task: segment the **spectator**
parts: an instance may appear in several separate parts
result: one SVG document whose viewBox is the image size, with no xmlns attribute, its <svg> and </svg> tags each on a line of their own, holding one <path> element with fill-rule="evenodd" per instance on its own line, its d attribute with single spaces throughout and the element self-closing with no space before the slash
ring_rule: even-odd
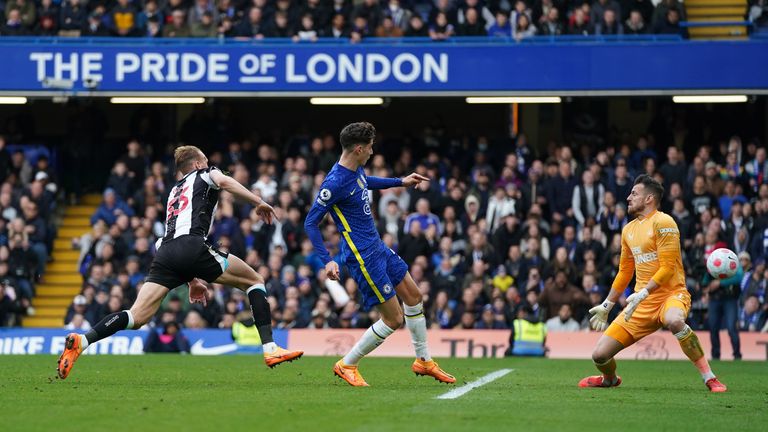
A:
<svg viewBox="0 0 768 432">
<path fill-rule="evenodd" d="M 563 304 L 560 308 L 557 316 L 553 317 L 546 321 L 546 327 L 547 333 L 556 332 L 574 332 L 580 330 L 580 325 L 572 317 L 572 313 L 570 304 Z"/>
<path fill-rule="evenodd" d="M 559 16 L 559 10 L 553 6 L 548 9 L 547 13 L 543 17 L 538 27 L 539 33 L 540 35 L 551 36 L 559 36 L 566 33 Z"/>
<path fill-rule="evenodd" d="M 480 21 L 477 9 L 473 8 L 467 8 L 464 13 L 465 13 L 464 23 L 459 24 L 457 31 L 457 35 L 462 36 L 486 36 L 487 34 L 484 24 Z"/>
<path fill-rule="evenodd" d="M 383 16 L 382 8 L 377 0 L 363 0 L 355 9 L 353 15 L 356 19 L 361 17 L 365 19 L 366 25 L 370 28 L 377 28 L 379 25 Z"/>
<path fill-rule="evenodd" d="M 199 24 L 203 23 L 206 12 L 210 15 L 210 23 L 218 21 L 217 9 L 214 6 L 212 0 L 195 0 L 194 5 L 189 8 L 187 12 L 187 23 L 190 29 L 196 28 L 195 24 Z"/>
<path fill-rule="evenodd" d="M 431 25 L 429 31 L 429 35 L 432 40 L 437 41 L 445 40 L 449 38 L 454 35 L 454 29 L 453 25 L 449 23 L 446 14 L 440 11 L 435 18 L 434 24 Z"/>
<path fill-rule="evenodd" d="M 622 17 L 622 12 L 620 4 L 615 0 L 594 0 L 591 5 L 589 21 L 596 25 L 605 19 L 605 11 L 610 10 L 614 12 L 612 22 L 618 21 L 617 17 Z"/>
<path fill-rule="evenodd" d="M 519 310 L 518 314 L 511 327 L 510 341 L 510 345 L 505 355 L 510 356 L 544 356 L 546 353 L 545 343 L 546 335 L 546 326 L 539 319 L 531 306 L 525 306 Z"/>
<path fill-rule="evenodd" d="M 620 21 L 617 20 L 617 12 L 609 8 L 604 10 L 602 18 L 595 24 L 595 35 L 620 35 L 624 34 L 624 29 Z"/>
<path fill-rule="evenodd" d="M 516 23 L 513 32 L 513 38 L 518 41 L 530 37 L 535 36 L 537 31 L 536 27 L 530 23 L 530 18 L 525 14 L 521 14 L 517 16 Z"/>
<path fill-rule="evenodd" d="M 728 331 L 735 360 L 741 359 L 740 340 L 737 328 L 737 318 L 738 304 L 744 272 L 740 265 L 735 275 L 727 279 L 715 280 L 706 271 L 701 283 L 708 295 L 709 299 L 708 322 L 712 347 L 712 359 L 720 359 L 720 330 L 724 327 Z"/>
<path fill-rule="evenodd" d="M 43 36 L 56 36 L 59 29 L 59 20 L 61 12 L 58 4 L 54 4 L 52 0 L 41 0 L 40 5 L 37 10 L 38 21 L 35 27 L 34 33 Z"/>
<path fill-rule="evenodd" d="M 502 330 L 508 328 L 504 319 L 504 315 L 496 312 L 491 304 L 486 304 L 481 313 L 481 319 L 475 323 L 475 329 L 485 329 Z"/>
<path fill-rule="evenodd" d="M 162 34 L 164 38 L 185 38 L 190 36 L 189 28 L 186 22 L 185 15 L 182 10 L 176 9 L 171 14 L 171 22 L 163 27 Z M 138 173 L 133 172 L 137 175 L 133 178 L 135 179 L 138 177 Z M 142 166 L 142 179 L 143 177 L 143 164 Z M 138 156 L 131 156 L 131 158 L 135 158 Z"/>
<path fill-rule="evenodd" d="M 117 3 L 114 8 L 110 11 L 110 15 L 115 35 L 120 36 L 131 36 L 135 34 L 136 26 L 137 12 L 128 0 L 117 0 Z"/>
<path fill-rule="evenodd" d="M 760 331 L 766 325 L 765 312 L 760 309 L 760 305 L 757 297 L 752 296 L 747 298 L 742 309 L 740 310 L 738 324 L 739 330 L 743 331 L 754 332 Z"/>
<path fill-rule="evenodd" d="M 590 28 L 588 21 L 588 17 L 582 8 L 574 9 L 568 31 L 568 34 L 575 35 L 581 35 L 586 36 L 591 33 Z"/>
<path fill-rule="evenodd" d="M 604 202 L 604 198 L 605 190 L 602 184 L 595 182 L 594 174 L 589 170 L 585 170 L 582 175 L 582 182 L 573 189 L 571 204 L 571 208 L 575 219 L 579 226 L 583 226 L 589 222 L 592 223 L 596 220 L 600 207 L 600 203 Z"/>
<path fill-rule="evenodd" d="M 429 37 L 429 30 L 422 19 L 420 15 L 414 15 L 410 17 L 408 28 L 406 29 L 405 36 L 408 37 Z"/>
<path fill-rule="evenodd" d="M 362 39 L 370 36 L 370 30 L 366 16 L 360 16 L 356 16 L 353 21 L 352 26 L 350 33 L 350 40 L 354 43 L 360 42 Z"/>
<path fill-rule="evenodd" d="M 318 32 L 315 27 L 315 23 L 312 14 L 309 13 L 302 16 L 300 25 L 293 37 L 293 42 L 303 41 L 316 42 L 318 37 Z"/>
<path fill-rule="evenodd" d="M 322 37 L 327 37 L 337 39 L 346 39 L 350 37 L 350 33 L 347 27 L 347 24 L 345 16 L 341 14 L 334 14 L 331 19 L 330 24 L 327 28 L 322 31 Z"/>
<path fill-rule="evenodd" d="M 584 292 L 570 283 L 565 270 L 559 269 L 555 274 L 553 283 L 545 287 L 539 299 L 539 303 L 544 310 L 546 317 L 552 317 L 557 315 L 561 306 L 567 304 L 574 306 L 585 306 L 589 304 L 589 300 L 587 296 Z"/>
<path fill-rule="evenodd" d="M 23 24 L 20 11 L 17 9 L 13 9 L 8 12 L 6 21 L 0 29 L 0 34 L 4 36 L 23 36 L 28 34 L 28 28 Z"/>
<path fill-rule="evenodd" d="M 403 31 L 400 27 L 396 26 L 391 16 L 385 15 L 382 19 L 381 25 L 377 28 L 375 33 L 376 37 L 393 37 L 398 38 L 403 36 Z"/>
<path fill-rule="evenodd" d="M 218 29 L 214 21 L 213 12 L 209 11 L 205 11 L 199 19 L 190 25 L 190 37 L 214 37 L 218 33 Z"/>
<path fill-rule="evenodd" d="M 383 17 L 389 17 L 392 19 L 393 25 L 403 31 L 407 29 L 411 18 L 414 14 L 409 10 L 401 6 L 400 0 L 387 0 L 383 13 Z"/>
<path fill-rule="evenodd" d="M 18 11 L 18 17 L 21 21 L 21 25 L 27 30 L 33 27 L 37 18 L 36 14 L 37 14 L 35 3 L 29 0 L 9 0 L 5 5 L 5 15 L 10 17 L 10 12 L 15 10 Z"/>
<path fill-rule="evenodd" d="M 171 321 L 164 323 L 162 333 L 158 334 L 158 331 L 153 329 L 149 331 L 148 337 L 143 350 L 148 353 L 190 353 L 190 347 L 187 338 L 180 332 L 179 325 L 175 322 Z"/>
<path fill-rule="evenodd" d="M 264 37 L 264 26 L 262 20 L 263 17 L 261 8 L 256 7 L 252 7 L 248 12 L 247 18 L 240 21 L 239 25 L 237 25 L 235 32 L 236 37 L 251 38 L 260 39 Z"/>
<path fill-rule="evenodd" d="M 666 34 L 679 35 L 683 37 L 687 37 L 687 30 L 679 25 L 680 17 L 680 13 L 678 9 L 674 8 L 669 8 L 666 13 L 666 18 L 657 22 L 653 29 L 653 33 L 658 34 Z"/>
<path fill-rule="evenodd" d="M 419 224 L 422 232 L 431 226 L 434 226 L 438 233 L 438 234 L 442 232 L 442 228 L 439 217 L 430 211 L 430 204 L 429 200 L 422 198 L 417 201 L 416 206 L 416 212 L 409 215 L 406 219 L 403 227 L 404 233 L 409 233 L 412 229 L 414 224 Z"/>
<path fill-rule="evenodd" d="M 512 33 L 510 24 L 509 19 L 509 12 L 503 9 L 496 10 L 495 22 L 489 27 L 487 32 L 489 36 L 500 37 L 510 37 Z"/>
<path fill-rule="evenodd" d="M 110 35 L 110 32 L 103 23 L 103 16 L 101 12 L 97 10 L 91 13 L 88 17 L 87 23 L 85 25 L 82 30 L 82 35 L 85 36 L 101 37 Z"/>
<path fill-rule="evenodd" d="M 106 188 L 103 195 L 104 201 L 98 208 L 95 214 L 91 218 L 91 225 L 95 224 L 97 220 L 102 220 L 109 225 L 115 224 L 118 216 L 125 215 L 130 217 L 134 215 L 133 210 L 123 201 L 118 198 L 114 189 Z"/>
</svg>

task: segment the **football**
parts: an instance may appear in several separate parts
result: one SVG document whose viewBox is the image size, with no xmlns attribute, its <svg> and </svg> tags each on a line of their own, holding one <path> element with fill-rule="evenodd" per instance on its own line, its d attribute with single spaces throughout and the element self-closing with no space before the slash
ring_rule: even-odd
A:
<svg viewBox="0 0 768 432">
<path fill-rule="evenodd" d="M 725 279 L 731 277 L 737 272 L 738 266 L 738 259 L 736 254 L 728 248 L 720 248 L 713 251 L 709 256 L 707 260 L 707 269 L 711 276 L 716 279 Z"/>
</svg>

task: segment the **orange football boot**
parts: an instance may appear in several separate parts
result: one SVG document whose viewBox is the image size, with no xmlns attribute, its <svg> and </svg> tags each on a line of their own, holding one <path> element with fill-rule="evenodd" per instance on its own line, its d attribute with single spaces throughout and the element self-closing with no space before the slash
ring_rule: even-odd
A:
<svg viewBox="0 0 768 432">
<path fill-rule="evenodd" d="M 710 392 L 726 392 L 728 388 L 715 377 L 710 379 L 706 381 L 705 385 L 709 388 Z"/>
<path fill-rule="evenodd" d="M 359 371 L 357 366 L 345 365 L 343 362 L 343 358 L 334 364 L 333 373 L 348 383 L 352 386 L 361 387 L 365 387 L 370 386 L 363 378 Z"/>
<path fill-rule="evenodd" d="M 604 388 L 612 387 L 616 387 L 620 385 L 622 381 L 618 375 L 615 383 L 609 383 L 605 381 L 603 375 L 597 375 L 595 376 L 590 376 L 583 379 L 577 385 L 582 388 L 593 387 L 606 387 Z"/>
<path fill-rule="evenodd" d="M 289 351 L 282 348 L 278 346 L 276 350 L 272 353 L 264 353 L 264 358 L 265 362 L 268 367 L 273 368 L 278 365 L 285 362 L 291 362 L 303 356 L 304 352 L 302 351 Z"/>
<path fill-rule="evenodd" d="M 418 376 L 432 376 L 434 379 L 443 383 L 452 384 L 456 382 L 455 377 L 442 370 L 434 360 L 425 361 L 421 359 L 417 358 L 412 365 L 412 371 Z"/>
<path fill-rule="evenodd" d="M 65 348 L 58 360 L 57 365 L 57 373 L 59 378 L 66 379 L 70 372 L 75 362 L 83 351 L 81 341 L 80 335 L 76 333 L 71 333 L 67 335 L 65 342 Z"/>
</svg>

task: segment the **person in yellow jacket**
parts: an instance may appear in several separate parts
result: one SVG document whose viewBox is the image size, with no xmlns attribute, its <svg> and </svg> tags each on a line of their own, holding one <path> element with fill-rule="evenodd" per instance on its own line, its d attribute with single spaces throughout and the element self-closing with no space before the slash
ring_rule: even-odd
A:
<svg viewBox="0 0 768 432">
<path fill-rule="evenodd" d="M 261 347 L 262 343 L 258 330 L 254 325 L 252 317 L 245 312 L 238 315 L 238 320 L 233 324 L 231 332 L 233 341 L 241 348 L 246 347 L 250 348 L 257 347 Z"/>
<path fill-rule="evenodd" d="M 545 344 L 546 336 L 546 326 L 536 315 L 531 306 L 527 305 L 518 310 L 518 318 L 513 321 L 510 337 L 510 346 L 505 355 L 520 356 L 546 356 L 546 350 Z"/>
</svg>

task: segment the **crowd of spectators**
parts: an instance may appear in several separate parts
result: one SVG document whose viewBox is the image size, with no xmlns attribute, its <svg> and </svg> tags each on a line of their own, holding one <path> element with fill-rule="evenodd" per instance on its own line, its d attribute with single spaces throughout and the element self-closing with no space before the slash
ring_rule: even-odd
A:
<svg viewBox="0 0 768 432">
<path fill-rule="evenodd" d="M 51 252 L 56 230 L 54 217 L 57 205 L 55 175 L 49 164 L 49 159 L 45 152 L 32 149 L 27 153 L 20 148 L 9 151 L 4 137 L 0 137 L 0 326 L 10 326 L 17 325 L 21 316 L 33 313 L 30 300 L 34 297 L 36 284 L 42 277 Z"/>
<path fill-rule="evenodd" d="M 641 136 L 635 141 L 598 150 L 585 146 L 575 155 L 570 146 L 552 144 L 543 151 L 535 152 L 521 133 L 512 143 L 490 145 L 484 136 L 465 141 L 428 139 L 422 149 L 401 147 L 392 158 L 376 153 L 367 169 L 376 176 L 404 176 L 414 170 L 434 180 L 415 188 L 372 191 L 373 215 L 384 242 L 403 256 L 422 294 L 430 328 L 507 329 L 522 308 L 530 308 L 553 331 L 587 330 L 587 310 L 603 300 L 618 269 L 621 229 L 630 219 L 624 205 L 635 175 L 646 171 L 663 182 L 667 191 L 661 207 L 676 219 L 682 234 L 682 249 L 693 305 L 689 320 L 696 330 L 714 326 L 709 307 L 731 295 L 738 304 L 737 328 L 744 331 L 766 331 L 768 269 L 768 164 L 765 147 L 755 140 L 743 144 L 738 136 L 714 146 L 701 146 L 696 154 L 683 155 L 677 147 L 656 148 L 652 137 Z M 279 145 L 233 142 L 221 149 L 207 149 L 210 162 L 275 206 L 279 221 L 269 226 L 257 218 L 251 206 L 236 202 L 223 191 L 209 239 L 220 248 L 241 257 L 265 278 L 276 328 L 364 328 L 377 318 L 376 312 L 361 309 L 355 282 L 343 271 L 341 285 L 349 296 L 331 294 L 321 262 L 304 232 L 303 220 L 326 173 L 337 159 L 340 149 L 332 134 L 310 138 L 296 137 Z M 114 164 L 101 207 L 93 216 L 93 231 L 75 242 L 80 249 L 83 290 L 70 309 L 66 322 L 83 329 L 110 313 L 128 307 L 135 298 L 151 263 L 155 239 L 163 235 L 164 202 L 175 180 L 169 161 L 148 161 L 139 142 L 130 141 L 127 153 Z M 246 296 L 238 290 L 212 283 L 208 290 L 208 306 L 189 305 L 184 285 L 169 295 L 153 325 L 175 322 L 186 328 L 227 328 L 249 317 Z M 707 255 L 717 247 L 729 247 L 740 255 L 744 276 L 736 287 L 721 287 L 718 282 L 703 278 Z M 329 217 L 320 227 L 332 256 L 338 257 L 340 236 Z M 391 153 L 393 147 L 381 144 L 380 150 Z M 635 288 L 632 282 L 620 302 Z"/>
<path fill-rule="evenodd" d="M 350 39 L 354 41 L 369 37 L 430 37 L 436 41 L 456 36 L 485 36 L 512 37 L 518 40 L 535 35 L 564 35 L 687 34 L 678 22 L 685 19 L 684 9 L 678 0 L 663 0 L 656 5 L 650 0 L 363 0 L 33 0 L 4 0 L 0 5 L 1 23 L 0 34 L 10 36 L 34 35 L 75 37 L 84 36 L 148 37 L 178 38 L 182 37 L 258 39 L 267 38 L 291 38 L 295 41 L 315 41 L 319 38 Z M 758 0 L 750 12 L 758 23 L 763 18 L 764 0 Z"/>
</svg>

